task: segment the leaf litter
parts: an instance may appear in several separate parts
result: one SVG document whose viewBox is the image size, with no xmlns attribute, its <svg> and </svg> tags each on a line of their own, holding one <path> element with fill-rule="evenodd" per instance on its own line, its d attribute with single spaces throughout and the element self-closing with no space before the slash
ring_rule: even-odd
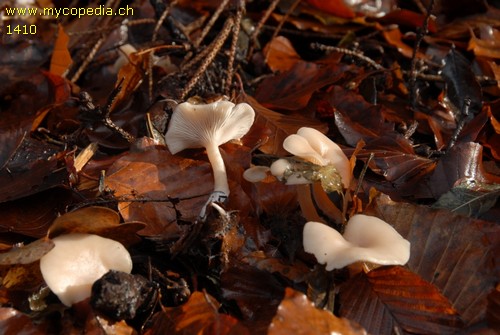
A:
<svg viewBox="0 0 500 335">
<path fill-rule="evenodd" d="M 40 33 L 34 36 L 2 35 L 0 52 L 0 210 L 2 214 L 0 266 L 0 329 L 8 333 L 47 333 L 68 332 L 221 334 L 420 333 L 492 332 L 498 324 L 499 230 L 498 225 L 499 139 L 498 10 L 494 1 L 431 2 L 426 9 L 420 2 L 396 3 L 385 1 L 349 6 L 349 2 L 211 1 L 198 0 L 189 2 L 129 1 L 135 13 L 128 17 L 87 16 L 56 21 L 48 16 L 33 19 Z M 101 286 L 119 290 L 131 284 L 148 291 L 135 307 L 112 294 L 96 293 L 94 297 L 67 308 L 47 289 L 39 270 L 39 259 L 52 248 L 54 236 L 76 232 L 101 235 L 123 243 L 132 255 L 135 269 L 122 286 L 103 281 Z M 238 142 L 221 145 L 231 191 L 228 201 L 210 206 L 205 222 L 197 217 L 213 189 L 212 171 L 203 149 L 192 149 L 172 156 L 162 138 L 176 103 L 191 98 L 200 103 L 218 100 L 223 95 L 233 102 L 248 102 L 257 112 L 252 130 Z M 387 266 L 370 270 L 368 263 L 328 272 L 302 247 L 302 230 L 309 216 L 338 229 L 356 212 L 377 216 L 390 224 L 411 243 L 410 259 L 405 267 Z M 315 128 L 340 145 L 352 161 L 355 183 L 341 194 L 324 192 L 319 185 L 287 186 L 269 176 L 260 183 L 250 183 L 241 176 L 251 165 L 268 166 L 287 155 L 282 142 L 302 127 Z M 92 143 L 94 149 L 81 165 L 77 155 Z M 4 24 L 25 24 L 24 18 L 4 17 Z M 115 314 L 103 311 L 107 303 L 127 313 Z M 60 6 L 46 0 L 44 6 Z"/>
</svg>

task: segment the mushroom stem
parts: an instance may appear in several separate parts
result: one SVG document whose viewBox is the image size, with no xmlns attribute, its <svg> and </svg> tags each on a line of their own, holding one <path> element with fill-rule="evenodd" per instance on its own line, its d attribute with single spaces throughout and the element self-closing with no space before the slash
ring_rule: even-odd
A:
<svg viewBox="0 0 500 335">
<path fill-rule="evenodd" d="M 221 192 L 227 197 L 230 194 L 225 165 L 218 146 L 216 142 L 212 142 L 207 145 L 206 150 L 208 158 L 212 166 L 214 178 L 214 193 Z"/>
</svg>

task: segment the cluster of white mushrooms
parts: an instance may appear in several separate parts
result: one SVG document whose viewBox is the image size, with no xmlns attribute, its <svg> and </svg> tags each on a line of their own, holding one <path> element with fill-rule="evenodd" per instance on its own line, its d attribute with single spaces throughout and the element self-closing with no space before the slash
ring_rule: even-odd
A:
<svg viewBox="0 0 500 335">
<path fill-rule="evenodd" d="M 218 202 L 224 202 L 230 194 L 225 165 L 218 146 L 234 139 L 239 139 L 248 132 L 254 121 L 255 113 L 252 107 L 245 103 L 235 104 L 224 99 L 209 104 L 181 103 L 176 106 L 165 137 L 170 153 L 175 154 L 187 148 L 205 148 L 214 173 L 214 190 L 200 213 L 200 218 L 205 219 L 207 205 Z M 55 247 L 40 259 L 40 265 L 42 274 L 48 286 L 65 305 L 69 306 L 90 297 L 92 284 L 111 269 L 130 273 L 132 269 L 131 257 L 125 247 L 118 242 L 95 235 L 87 234 L 68 234 L 52 238 Z M 318 262 L 326 265 L 327 270 L 338 269 L 359 261 L 385 265 L 403 265 L 408 261 L 410 252 L 410 243 L 399 235 L 395 229 L 381 219 L 357 213 L 348 221 L 343 235 L 334 229 L 321 222 L 310 221 L 304 226 L 303 243 L 306 252 L 314 254 Z M 283 147 L 296 157 L 278 159 L 270 167 L 252 167 L 244 173 L 245 179 L 255 182 L 264 179 L 269 172 L 287 185 L 321 182 L 325 190 L 332 192 L 348 188 L 352 179 L 352 171 L 349 161 L 339 146 L 317 130 L 305 127 L 285 139 Z"/>
<path fill-rule="evenodd" d="M 336 230 L 321 222 L 310 221 L 304 226 L 303 235 L 303 243 L 305 251 L 314 255 L 319 263 L 326 264 L 326 270 L 339 269 L 357 262 L 368 262 L 380 265 L 403 265 L 408 262 L 410 254 L 410 243 L 401 236 L 396 230 L 383 220 L 372 216 L 356 214 L 348 221 L 343 236 Z M 350 163 L 340 147 L 326 136 L 315 129 L 304 127 L 285 139 L 283 144 L 283 148 L 295 156 L 291 158 L 281 158 L 275 161 L 270 167 L 255 166 L 245 171 L 244 178 L 252 182 L 257 182 L 266 178 L 268 172 L 287 185 L 311 184 L 317 182 L 321 182 L 323 189 L 328 192 L 340 192 L 344 189 L 348 188 L 352 180 L 352 171 Z"/>
</svg>

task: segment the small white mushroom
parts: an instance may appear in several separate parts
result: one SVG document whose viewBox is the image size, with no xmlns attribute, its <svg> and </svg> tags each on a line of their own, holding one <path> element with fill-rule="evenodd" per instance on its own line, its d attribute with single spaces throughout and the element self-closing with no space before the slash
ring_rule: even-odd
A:
<svg viewBox="0 0 500 335">
<path fill-rule="evenodd" d="M 50 289 L 56 294 L 63 304 L 69 306 L 90 297 L 92 284 L 110 270 L 115 270 L 130 273 L 132 269 L 132 261 L 130 255 L 123 245 L 116 241 L 95 235 L 75 233 L 73 234 L 61 235 L 52 239 L 56 246 L 40 259 L 40 267 L 43 278 Z"/>
<path fill-rule="evenodd" d="M 326 270 L 339 269 L 359 261 L 363 261 L 381 265 L 403 265 L 408 262 L 410 255 L 410 242 L 406 240 L 392 227 L 384 221 L 378 218 L 361 214 L 356 214 L 348 222 L 343 236 L 336 230 L 322 223 L 312 221 L 307 223 L 304 227 L 303 234 L 303 245 L 306 252 L 314 254 L 317 260 L 321 264 L 326 264 Z"/>
<path fill-rule="evenodd" d="M 267 174 L 270 170 L 270 168 L 266 166 L 253 166 L 244 171 L 243 176 L 244 179 L 250 182 L 255 183 L 262 181 L 267 178 Z"/>
<path fill-rule="evenodd" d="M 176 106 L 165 137 L 167 145 L 171 153 L 175 154 L 187 148 L 205 148 L 213 170 L 214 178 L 214 190 L 207 203 L 226 200 L 230 192 L 224 162 L 219 150 L 219 146 L 231 140 L 239 139 L 248 132 L 254 121 L 255 113 L 252 107 L 246 103 L 235 104 L 228 101 L 221 100 L 206 104 L 194 104 L 187 101 Z M 205 207 L 199 216 L 204 217 Z"/>
<path fill-rule="evenodd" d="M 288 159 L 280 158 L 272 163 L 270 169 L 271 174 L 281 181 L 284 181 L 286 185 L 294 185 L 309 184 L 312 182 L 304 177 L 301 172 L 294 171 L 293 165 Z"/>
<path fill-rule="evenodd" d="M 322 166 L 333 165 L 341 176 L 344 187 L 347 188 L 350 184 L 352 176 L 349 160 L 348 159 L 339 146 L 322 133 L 315 129 L 307 127 L 302 127 L 296 133 L 289 136 L 284 140 L 283 145 L 284 149 L 294 155 L 314 164 Z"/>
</svg>

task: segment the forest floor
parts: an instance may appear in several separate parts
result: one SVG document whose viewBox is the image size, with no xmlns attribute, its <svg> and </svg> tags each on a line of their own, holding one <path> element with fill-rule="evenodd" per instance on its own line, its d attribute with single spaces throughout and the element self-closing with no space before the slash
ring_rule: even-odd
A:
<svg viewBox="0 0 500 335">
<path fill-rule="evenodd" d="M 494 334 L 500 327 L 500 11 L 498 1 L 472 0 L 361 1 L 354 7 L 341 0 L 275 0 L 79 1 L 79 7 L 64 8 L 66 2 L 55 0 L 25 1 L 0 1 L 0 334 L 364 334 Z M 40 269 L 40 259 L 52 250 L 58 237 L 77 233 L 94 234 L 120 242 L 131 253 L 133 275 L 98 282 L 116 292 L 98 293 L 68 308 L 50 291 Z M 382 219 L 411 244 L 406 264 L 377 266 L 369 258 L 328 272 L 320 256 L 304 251 L 306 222 L 321 222 L 327 236 L 342 235 L 353 216 L 360 213 Z M 180 103 L 184 106 L 224 105 L 226 100 L 248 109 L 253 121 L 238 138 L 229 138 L 228 123 L 244 122 L 242 115 L 217 126 L 224 131 L 219 149 L 226 170 L 224 178 L 207 154 L 215 152 L 200 144 L 175 152 L 168 136 Z M 305 130 L 327 135 L 323 146 L 313 144 L 320 139 L 300 135 Z M 284 158 L 288 164 L 284 172 L 274 174 L 271 163 Z M 306 148 L 283 146 L 283 142 L 307 141 Z M 226 178 L 229 190 L 213 193 Z M 381 249 L 365 241 L 358 250 Z M 250 168 L 262 174 L 248 182 Z M 334 250 L 334 242 L 328 242 L 324 255 Z M 294 185 L 295 176 L 306 183 Z"/>
</svg>

